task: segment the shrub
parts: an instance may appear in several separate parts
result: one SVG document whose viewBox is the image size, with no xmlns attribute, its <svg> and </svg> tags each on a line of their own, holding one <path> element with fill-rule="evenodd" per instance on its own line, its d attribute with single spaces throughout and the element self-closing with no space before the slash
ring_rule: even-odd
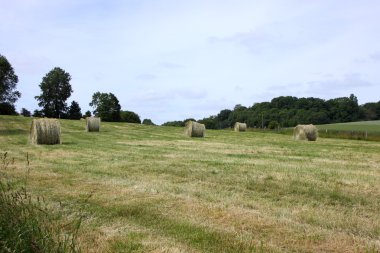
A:
<svg viewBox="0 0 380 253">
<path fill-rule="evenodd" d="M 144 119 L 142 122 L 142 124 L 147 125 L 155 125 L 152 121 L 151 119 Z"/>
<path fill-rule="evenodd" d="M 15 106 L 13 104 L 5 102 L 1 103 L 0 104 L 0 115 L 16 115 L 18 114 L 15 109 Z"/>
<path fill-rule="evenodd" d="M 268 125 L 268 128 L 273 130 L 274 129 L 278 128 L 279 127 L 279 123 L 276 121 L 270 121 Z"/>
<path fill-rule="evenodd" d="M 139 115 L 131 111 L 121 111 L 120 113 L 120 117 L 122 122 L 136 123 L 140 124 L 141 122 Z"/>
<path fill-rule="evenodd" d="M 31 112 L 28 110 L 24 108 L 23 107 L 20 114 L 25 117 L 31 117 Z"/>
</svg>

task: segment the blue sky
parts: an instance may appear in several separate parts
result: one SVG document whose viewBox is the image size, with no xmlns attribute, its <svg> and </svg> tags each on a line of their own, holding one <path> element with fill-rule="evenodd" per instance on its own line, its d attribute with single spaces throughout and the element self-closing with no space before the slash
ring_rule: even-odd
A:
<svg viewBox="0 0 380 253">
<path fill-rule="evenodd" d="M 112 92 L 117 96 L 123 109 L 135 111 L 142 118 L 149 118 L 159 124 L 171 120 L 181 120 L 192 117 L 197 119 L 213 115 L 226 108 L 232 109 L 236 104 L 250 106 L 255 102 L 268 101 L 277 96 L 318 97 L 326 99 L 355 94 L 361 103 L 380 101 L 380 2 L 376 0 L 351 1 L 331 0 L 305 1 L 288 0 L 266 1 L 244 0 L 194 0 L 190 1 L 172 0 L 130 0 L 122 1 L 78 0 L 14 0 L 10 1 L 0 0 L 0 54 L 5 55 L 11 63 L 19 77 L 18 89 L 23 95 L 16 104 L 19 111 L 23 106 L 31 111 L 38 108 L 35 96 L 40 94 L 39 85 L 44 75 L 55 67 L 60 67 L 71 74 L 74 92 L 68 101 L 77 100 L 83 111 L 90 109 L 89 103 L 94 92 Z"/>
</svg>

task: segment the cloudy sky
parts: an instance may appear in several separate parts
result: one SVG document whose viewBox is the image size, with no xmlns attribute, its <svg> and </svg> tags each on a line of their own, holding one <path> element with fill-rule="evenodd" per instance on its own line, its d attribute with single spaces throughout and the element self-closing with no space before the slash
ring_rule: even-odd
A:
<svg viewBox="0 0 380 253">
<path fill-rule="evenodd" d="M 38 108 L 35 96 L 40 94 L 39 84 L 44 76 L 55 67 L 60 67 L 71 74 L 74 92 L 68 101 L 77 100 L 83 111 L 90 109 L 89 103 L 94 92 L 112 92 L 117 96 L 123 109 L 135 111 L 142 118 L 150 118 L 156 123 L 193 117 L 197 119 L 216 114 L 222 109 L 231 109 L 237 104 L 249 106 L 256 102 L 268 101 L 277 96 L 318 97 L 326 99 L 356 94 L 360 103 L 380 101 L 380 0 L 320 0 L 316 1 L 302 0 L 191 0 L 116 0 L 112 1 L 94 0 L 0 0 L 0 53 L 8 58 L 19 78 L 18 89 L 23 95 L 16 104 L 19 111 L 23 106 L 32 111 Z"/>
</svg>

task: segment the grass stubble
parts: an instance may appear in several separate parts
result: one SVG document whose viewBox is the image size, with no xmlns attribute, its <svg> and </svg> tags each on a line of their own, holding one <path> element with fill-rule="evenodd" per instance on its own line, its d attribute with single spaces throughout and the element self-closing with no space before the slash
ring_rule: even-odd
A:
<svg viewBox="0 0 380 253">
<path fill-rule="evenodd" d="M 78 212 L 85 213 L 78 236 L 79 244 L 84 252 L 379 252 L 380 245 L 380 142 L 370 142 L 319 138 L 317 142 L 294 142 L 290 136 L 267 133 L 222 131 L 209 130 L 206 138 L 194 139 L 183 137 L 183 128 L 150 126 L 104 122 L 100 133 L 84 133 L 82 121 L 61 120 L 62 134 L 62 146 L 35 146 L 28 144 L 28 127 L 31 119 L 19 117 L 8 117 L 0 116 L 0 151 L 10 153 L 18 162 L 28 152 L 31 161 L 28 187 L 35 194 L 42 195 L 52 203 L 61 202 L 63 210 L 74 215 Z M 7 171 L 15 177 L 23 177 L 22 165 L 16 162 L 13 170 Z"/>
</svg>

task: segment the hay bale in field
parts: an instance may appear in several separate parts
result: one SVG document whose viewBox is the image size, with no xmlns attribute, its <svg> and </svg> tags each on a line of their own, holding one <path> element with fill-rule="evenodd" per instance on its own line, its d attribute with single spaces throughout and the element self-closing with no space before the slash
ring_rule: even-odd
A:
<svg viewBox="0 0 380 253">
<path fill-rule="evenodd" d="M 86 120 L 86 131 L 89 132 L 99 132 L 100 130 L 100 125 L 101 119 L 98 117 L 87 117 Z"/>
<path fill-rule="evenodd" d="M 245 123 L 236 122 L 234 126 L 234 131 L 238 132 L 245 131 L 246 131 L 247 128 L 247 124 Z"/>
<path fill-rule="evenodd" d="M 190 137 L 204 137 L 205 135 L 205 125 L 197 122 L 192 121 L 188 121 L 187 123 L 186 121 L 185 131 L 186 135 Z"/>
<path fill-rule="evenodd" d="M 316 141 L 316 140 L 318 136 L 318 130 L 314 125 L 310 124 L 308 125 L 297 125 L 294 129 L 293 136 L 295 140 L 301 140 Z"/>
<path fill-rule="evenodd" d="M 61 129 L 59 121 L 56 119 L 41 118 L 43 119 L 33 119 L 31 126 L 30 133 L 30 140 L 32 144 L 51 144 L 49 145 L 57 144 L 61 144 Z"/>
</svg>

